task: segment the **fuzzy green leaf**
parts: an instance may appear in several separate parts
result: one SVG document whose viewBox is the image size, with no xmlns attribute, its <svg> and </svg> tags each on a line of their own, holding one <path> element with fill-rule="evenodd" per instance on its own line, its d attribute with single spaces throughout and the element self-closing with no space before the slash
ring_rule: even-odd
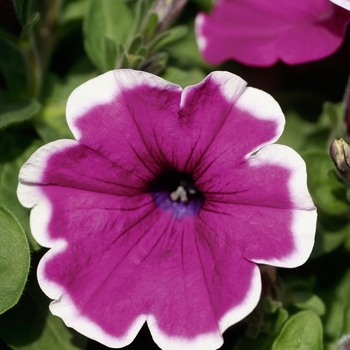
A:
<svg viewBox="0 0 350 350">
<path fill-rule="evenodd" d="M 106 0 L 102 1 L 98 0 L 89 0 L 86 14 L 83 25 L 84 43 L 87 54 L 92 61 L 101 71 L 105 71 L 106 52 L 103 48 L 103 38 L 107 37 L 114 41 L 116 45 L 120 43 L 125 44 L 133 29 L 133 18 L 131 12 L 126 4 L 126 1 L 120 0 Z"/>
<path fill-rule="evenodd" d="M 304 291 L 302 292 L 293 292 L 291 296 L 293 304 L 301 309 L 314 311 L 317 315 L 322 316 L 325 312 L 325 306 L 323 302 L 318 296 L 311 293 L 311 292 Z"/>
<path fill-rule="evenodd" d="M 331 215 L 342 214 L 348 209 L 349 204 L 346 198 L 346 187 L 337 177 L 335 172 L 333 163 L 328 153 L 321 151 L 310 151 L 302 155 L 307 165 L 308 183 L 309 189 L 316 206 L 325 212 Z"/>
<path fill-rule="evenodd" d="M 28 275 L 30 263 L 30 252 L 27 239 L 23 229 L 11 212 L 2 206 L 0 206 L 0 282 L 0 315 L 15 305 L 18 301 L 24 288 Z"/>
<path fill-rule="evenodd" d="M 320 319 L 313 311 L 302 311 L 292 317 L 286 322 L 277 338 L 273 343 L 272 350 L 323 350 L 322 337 L 322 324 Z"/>
<path fill-rule="evenodd" d="M 1 104 L 0 109 L 0 128 L 4 127 L 12 123 L 25 121 L 31 118 L 37 114 L 40 110 L 41 106 L 38 101 L 33 99 L 34 100 L 27 100 L 20 102 L 20 101 L 7 104 L 5 103 Z"/>
</svg>

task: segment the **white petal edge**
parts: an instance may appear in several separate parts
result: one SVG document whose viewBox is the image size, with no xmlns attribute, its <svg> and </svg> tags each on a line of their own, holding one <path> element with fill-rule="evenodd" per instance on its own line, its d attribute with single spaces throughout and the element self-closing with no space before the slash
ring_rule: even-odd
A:
<svg viewBox="0 0 350 350">
<path fill-rule="evenodd" d="M 24 164 L 21 169 L 19 173 L 19 181 L 24 183 L 31 184 L 42 184 L 42 178 L 45 171 L 47 163 L 51 156 L 59 152 L 79 144 L 77 141 L 68 139 L 63 139 L 54 141 L 44 145 L 34 152 L 30 157 Z M 24 204 L 21 204 L 26 207 L 31 207 Z"/>
<path fill-rule="evenodd" d="M 198 335 L 197 337 L 190 339 L 169 336 L 162 332 L 157 323 L 156 319 L 151 314 L 148 318 L 147 321 L 150 331 L 155 342 L 162 350 L 212 350 L 217 349 L 222 346 L 223 342 L 222 334 L 226 329 L 235 324 L 251 313 L 259 302 L 261 291 L 261 277 L 259 269 L 255 264 L 250 288 L 245 298 L 241 303 L 230 310 L 219 320 L 218 324 L 220 333 L 216 332 L 209 333 Z"/>
<path fill-rule="evenodd" d="M 97 341 L 111 348 L 118 348 L 126 346 L 133 341 L 145 322 L 147 316 L 142 314 L 137 317 L 129 328 L 122 337 L 115 337 L 105 331 L 99 326 L 88 318 L 82 315 L 63 287 L 45 278 L 45 264 L 52 259 L 58 254 L 64 251 L 68 244 L 63 240 L 62 240 L 46 253 L 39 263 L 37 272 L 39 284 L 41 288 L 50 299 L 55 299 L 49 306 L 51 312 L 62 319 L 67 326 L 72 328 L 89 338 Z"/>
<path fill-rule="evenodd" d="M 251 157 L 250 164 L 258 166 L 265 164 L 276 165 L 291 170 L 291 176 L 288 185 L 292 202 L 297 208 L 293 209 L 292 230 L 295 247 L 294 251 L 282 258 L 260 259 L 250 259 L 257 263 L 267 264 L 278 267 L 285 267 L 292 268 L 304 264 L 309 257 L 311 253 L 314 243 L 316 228 L 317 212 L 307 187 L 307 181 L 306 166 L 304 161 L 299 154 L 289 147 L 283 145 L 276 144 L 263 147 L 255 156 Z"/>
<path fill-rule="evenodd" d="M 180 108 L 186 104 L 189 93 L 194 89 L 198 89 L 198 87 L 204 84 L 208 80 L 216 84 L 222 95 L 228 103 L 234 105 L 238 99 L 240 99 L 242 95 L 246 88 L 247 83 L 243 79 L 236 75 L 232 73 L 225 71 L 214 71 L 207 76 L 203 81 L 195 85 L 185 87 L 181 96 Z"/>
<path fill-rule="evenodd" d="M 54 299 L 50 306 L 50 311 L 55 315 L 61 318 L 67 326 L 72 328 L 80 333 L 109 347 L 116 348 L 123 347 L 129 344 L 133 341 L 143 325 L 146 321 L 148 325 L 150 332 L 156 344 L 163 350 L 212 350 L 217 349 L 222 346 L 223 342 L 222 333 L 232 325 L 237 323 L 253 311 L 259 301 L 261 292 L 261 278 L 259 269 L 255 264 L 250 288 L 245 298 L 241 303 L 230 310 L 219 320 L 219 332 L 206 333 L 190 339 L 177 337 L 168 336 L 160 329 L 154 316 L 142 314 L 137 317 L 123 337 L 115 337 L 107 333 L 95 323 L 81 314 L 62 286 L 47 279 L 44 272 L 46 263 L 52 260 L 57 255 L 64 251 L 67 247 L 67 243 L 63 239 L 52 248 L 48 251 L 40 261 L 37 272 L 39 284 L 41 288 L 49 298 Z"/>
<path fill-rule="evenodd" d="M 56 153 L 63 150 L 77 145 L 77 141 L 73 140 L 59 140 L 47 144 L 38 149 L 27 161 L 22 167 L 19 174 L 19 183 L 17 189 L 17 197 L 22 206 L 32 209 L 30 213 L 30 226 L 32 234 L 36 241 L 42 246 L 49 248 L 55 245 L 58 240 L 52 240 L 49 236 L 48 229 L 52 213 L 52 207 L 51 203 L 47 198 L 41 188 L 41 186 L 46 186 L 43 182 L 43 175 L 45 171 L 47 163 L 51 156 Z"/>
<path fill-rule="evenodd" d="M 275 132 L 275 136 L 271 139 L 260 145 L 254 152 L 261 148 L 274 142 L 278 140 L 282 133 L 284 129 L 285 123 L 285 117 L 283 112 L 277 101 L 270 95 L 262 90 L 251 87 L 247 87 L 243 93 L 237 101 L 234 108 L 244 112 L 248 113 L 255 118 L 263 120 L 276 122 L 277 126 Z M 250 154 L 246 155 L 246 159 L 250 158 Z"/>
<path fill-rule="evenodd" d="M 258 303 L 260 299 L 261 293 L 262 288 L 261 275 L 259 268 L 255 264 L 253 274 L 251 282 L 251 286 L 247 294 L 245 299 L 241 303 L 230 310 L 225 314 L 219 322 L 220 330 L 223 333 L 226 329 L 240 321 L 248 315 L 254 310 Z"/>
<path fill-rule="evenodd" d="M 203 27 L 205 23 L 205 15 L 204 13 L 200 13 L 196 16 L 195 21 L 195 30 L 197 43 L 199 50 L 199 51 L 203 53 L 206 49 L 208 45 L 208 41 L 206 37 L 203 34 Z"/>
<path fill-rule="evenodd" d="M 117 96 L 121 94 L 123 90 L 131 90 L 142 85 L 147 85 L 147 86 L 165 90 L 177 90 L 181 92 L 182 88 L 178 85 L 169 82 L 157 76 L 146 72 L 129 69 L 122 69 L 109 71 L 90 80 L 77 87 L 71 94 L 68 99 L 66 109 L 66 116 L 68 125 L 74 136 L 77 140 L 81 139 L 81 132 L 77 126 L 77 121 L 93 108 L 100 105 L 107 104 L 113 101 Z"/>
<path fill-rule="evenodd" d="M 329 0 L 335 4 L 348 10 L 350 10 L 350 0 Z"/>
</svg>

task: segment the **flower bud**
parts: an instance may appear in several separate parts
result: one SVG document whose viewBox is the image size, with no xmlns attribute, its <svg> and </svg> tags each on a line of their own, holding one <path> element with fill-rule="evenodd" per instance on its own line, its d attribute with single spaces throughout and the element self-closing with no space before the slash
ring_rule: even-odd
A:
<svg viewBox="0 0 350 350">
<path fill-rule="evenodd" d="M 158 28 L 158 32 L 164 31 L 171 26 L 171 25 L 175 20 L 183 8 L 186 4 L 188 0 L 159 0 L 154 4 L 153 10 L 158 16 L 159 21 Z"/>
<path fill-rule="evenodd" d="M 350 147 L 342 138 L 339 140 L 334 140 L 330 146 L 330 154 L 335 166 L 338 173 L 341 178 L 346 184 L 350 185 Z"/>
</svg>

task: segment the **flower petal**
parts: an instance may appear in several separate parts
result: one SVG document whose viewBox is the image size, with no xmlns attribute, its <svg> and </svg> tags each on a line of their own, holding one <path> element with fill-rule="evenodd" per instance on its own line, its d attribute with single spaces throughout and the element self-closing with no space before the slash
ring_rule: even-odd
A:
<svg viewBox="0 0 350 350">
<path fill-rule="evenodd" d="M 183 90 L 181 101 L 181 107 L 179 111 L 179 134 L 175 141 L 175 150 L 170 150 L 175 153 L 174 162 L 174 167 L 180 171 L 191 173 L 194 168 L 222 128 L 234 105 L 246 88 L 246 82 L 237 76 L 228 72 L 223 72 L 217 71 L 210 74 L 200 83 L 196 85 L 187 87 Z"/>
<path fill-rule="evenodd" d="M 85 145 L 104 155 L 112 161 L 124 167 L 128 166 L 135 172 L 146 167 L 152 175 L 158 174 L 161 168 L 172 167 L 180 171 L 191 172 L 191 166 L 197 162 L 208 147 L 222 126 L 232 107 L 244 90 L 246 83 L 240 78 L 228 72 L 213 72 L 204 81 L 199 84 L 185 88 L 181 96 L 181 88 L 175 85 L 143 72 L 136 72 L 129 70 L 116 70 L 113 74 L 109 72 L 82 85 L 72 93 L 67 105 L 67 119 L 76 138 Z M 94 95 L 94 91 L 99 91 L 103 98 Z M 210 122 L 211 128 L 206 127 Z M 80 101 L 88 101 L 86 104 Z"/>
<path fill-rule="evenodd" d="M 182 89 L 178 86 L 148 73 L 126 69 L 111 71 L 89 81 L 75 89 L 67 102 L 67 121 L 76 139 L 85 145 L 101 154 L 120 166 L 128 167 L 137 173 L 146 167 L 151 175 L 157 174 L 160 166 L 168 163 L 157 143 L 157 137 L 165 137 L 172 132 L 170 125 L 176 122 L 180 101 Z M 162 144 L 163 139 L 158 143 Z"/>
<path fill-rule="evenodd" d="M 102 194 L 123 196 L 123 200 L 119 206 L 114 207 L 123 210 L 129 210 L 136 197 L 144 193 L 147 187 L 149 174 L 146 168 L 139 167 L 139 172 L 135 172 L 133 168 L 124 169 L 91 149 L 74 140 L 59 140 L 48 144 L 42 147 L 34 153 L 21 169 L 19 176 L 20 182 L 17 193 L 19 199 L 23 206 L 30 208 L 34 207 L 31 212 L 31 223 L 34 237 L 42 246 L 52 247 L 57 235 L 61 231 L 49 230 L 45 229 L 50 221 L 51 203 L 57 200 L 56 196 L 47 198 L 45 188 L 51 185 L 58 187 L 58 192 L 67 189 L 79 189 L 85 192 L 91 192 L 97 195 Z M 77 227 L 77 232 L 81 231 Z M 37 187 L 34 185 L 42 185 Z"/>
<path fill-rule="evenodd" d="M 207 230 L 202 227 L 197 232 L 192 216 L 177 221 L 170 212 L 156 208 L 151 196 L 146 194 L 134 199 L 132 208 L 130 201 L 128 210 L 123 210 L 124 198 L 114 195 L 64 187 L 46 185 L 39 190 L 51 203 L 50 221 L 45 231 L 55 233 L 54 248 L 49 251 L 41 261 L 38 272 L 38 278 L 42 289 L 51 298 L 56 299 L 50 306 L 53 313 L 63 318 L 68 326 L 111 347 L 124 346 L 131 342 L 146 319 L 156 342 L 162 347 L 170 350 L 179 348 L 191 350 L 210 350 L 223 344 L 221 334 L 227 327 L 243 318 L 252 311 L 258 301 L 261 287 L 259 274 L 255 265 L 246 261 L 236 248 L 221 246 L 213 247 L 208 243 Z"/>
<path fill-rule="evenodd" d="M 323 58 L 333 53 L 342 43 L 345 33 L 346 26 L 350 19 L 350 15 L 341 13 L 327 0 L 309 0 L 301 2 L 290 0 L 282 2 L 275 0 L 262 1 L 256 0 L 222 0 L 217 2 L 210 14 L 200 13 L 196 20 L 196 29 L 199 47 L 206 60 L 210 63 L 215 64 L 220 63 L 228 59 L 235 59 L 245 64 L 257 66 L 268 66 L 276 63 L 279 59 L 289 64 L 295 64 L 307 62 Z"/>
<path fill-rule="evenodd" d="M 305 164 L 298 154 L 288 147 L 279 145 L 271 145 L 265 147 L 249 160 L 230 172 L 230 181 L 226 176 L 225 183 L 219 180 L 215 183 L 222 185 L 215 186 L 205 194 L 206 199 L 200 215 L 204 223 L 210 226 L 214 235 L 222 235 L 222 239 L 231 245 L 241 247 L 243 256 L 251 261 L 284 267 L 294 267 L 303 264 L 309 256 L 313 247 L 316 218 L 316 211 L 306 186 L 306 175 Z"/>
<path fill-rule="evenodd" d="M 285 122 L 285 118 L 281 109 L 277 102 L 268 94 L 260 90 L 248 86 L 231 109 L 223 127 L 221 128 L 201 159 L 193 174 L 197 187 L 204 192 L 208 191 L 208 186 L 222 186 L 221 178 L 227 179 L 229 172 L 234 171 L 235 167 L 260 148 L 277 140 L 280 136 L 283 130 Z"/>
</svg>

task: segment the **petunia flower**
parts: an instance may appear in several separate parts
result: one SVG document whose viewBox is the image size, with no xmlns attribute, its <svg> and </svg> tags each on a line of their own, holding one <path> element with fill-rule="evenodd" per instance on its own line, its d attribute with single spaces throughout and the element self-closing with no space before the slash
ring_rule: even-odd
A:
<svg viewBox="0 0 350 350">
<path fill-rule="evenodd" d="M 251 312 L 259 301 L 261 282 L 258 263 L 282 267 L 294 267 L 303 264 L 310 254 L 314 240 L 316 211 L 307 189 L 305 164 L 298 154 L 286 146 L 271 144 L 281 136 L 285 120 L 279 105 L 270 95 L 250 87 L 239 77 L 227 72 L 214 72 L 198 85 L 183 88 L 148 73 L 130 70 L 114 70 L 88 81 L 72 92 L 67 104 L 67 122 L 77 140 L 58 140 L 43 146 L 23 165 L 19 177 L 18 197 L 25 207 L 32 207 L 30 221 L 33 234 L 42 246 L 50 248 L 38 266 L 38 280 L 43 291 L 54 300 L 50 307 L 52 313 L 61 317 L 68 326 L 110 347 L 123 347 L 132 341 L 145 321 L 158 347 L 168 350 L 207 350 L 219 348 L 223 342 L 222 333 Z"/>
<path fill-rule="evenodd" d="M 304 63 L 321 59 L 330 55 L 338 49 L 343 41 L 347 25 L 350 20 L 350 13 L 332 3 L 328 0 L 305 0 L 301 1 L 289 0 L 282 1 L 274 0 L 217 0 L 210 14 L 202 12 L 196 17 L 196 31 L 199 48 L 205 59 L 212 64 L 218 64 L 230 59 L 234 59 L 246 65 L 259 66 L 269 66 L 274 64 L 279 60 L 291 65 Z"/>
<path fill-rule="evenodd" d="M 329 0 L 331 1 L 335 4 L 344 8 L 348 10 L 350 10 L 350 0 Z"/>
</svg>

